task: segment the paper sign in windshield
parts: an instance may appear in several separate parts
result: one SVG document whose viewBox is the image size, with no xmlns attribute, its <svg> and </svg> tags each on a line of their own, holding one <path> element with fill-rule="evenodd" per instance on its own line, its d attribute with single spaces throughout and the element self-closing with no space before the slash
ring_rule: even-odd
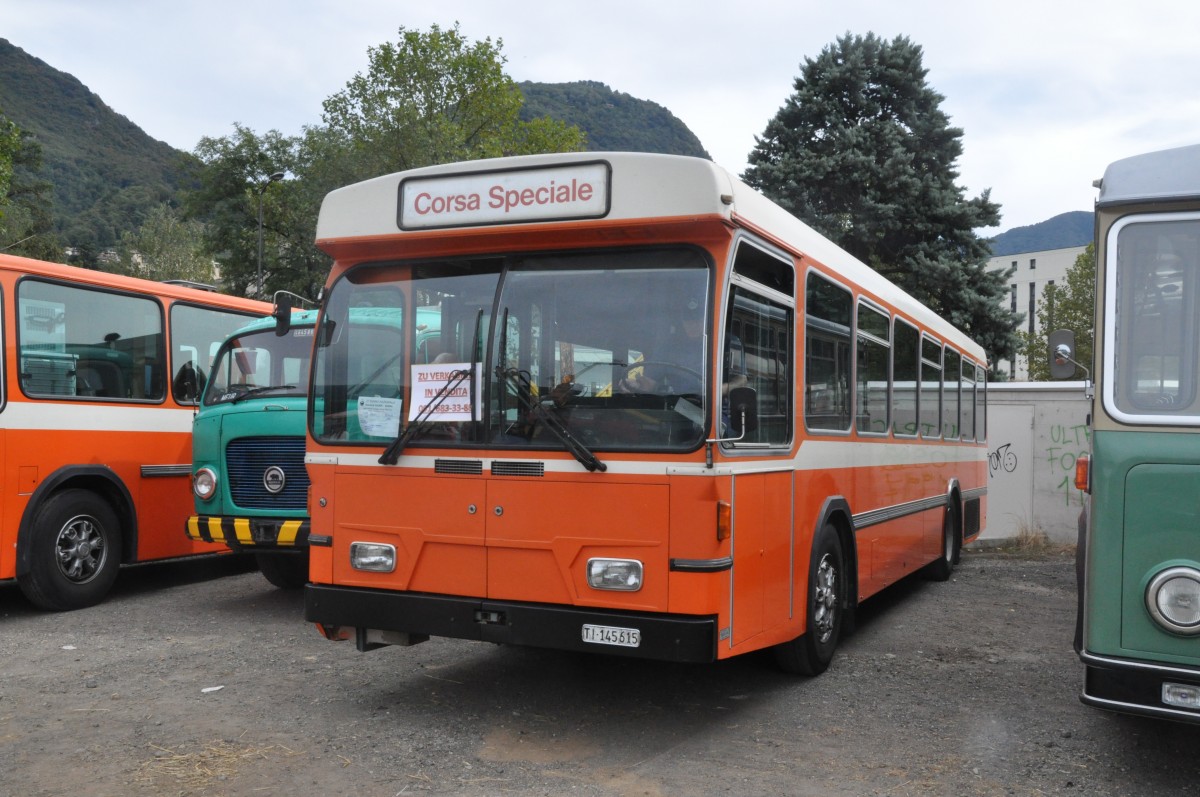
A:
<svg viewBox="0 0 1200 797">
<path fill-rule="evenodd" d="M 358 423 L 364 434 L 371 436 L 386 437 L 393 438 L 398 435 L 403 403 L 401 399 L 377 397 L 359 396 L 358 401 Z"/>
<path fill-rule="evenodd" d="M 409 420 L 413 421 L 419 417 L 429 421 L 460 421 L 481 420 L 481 407 L 475 406 L 473 414 L 471 405 L 472 393 L 477 397 L 481 394 L 482 363 L 473 364 L 464 362 L 421 365 L 412 365 L 412 399 L 410 403 Z M 473 392 L 469 379 L 465 378 L 465 373 L 470 373 L 473 368 L 475 384 Z"/>
</svg>

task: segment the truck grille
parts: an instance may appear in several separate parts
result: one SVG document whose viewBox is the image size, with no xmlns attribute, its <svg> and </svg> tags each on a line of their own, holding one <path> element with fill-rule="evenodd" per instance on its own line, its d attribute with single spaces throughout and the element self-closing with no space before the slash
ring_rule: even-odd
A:
<svg viewBox="0 0 1200 797">
<path fill-rule="evenodd" d="M 231 494 L 236 505 L 246 509 L 305 511 L 309 479 L 304 465 L 305 438 L 301 436 L 281 437 L 249 437 L 232 440 L 226 447 L 226 462 Z M 282 470 L 284 477 L 283 489 L 277 493 L 270 493 L 264 483 L 264 476 L 273 465 Z"/>
</svg>

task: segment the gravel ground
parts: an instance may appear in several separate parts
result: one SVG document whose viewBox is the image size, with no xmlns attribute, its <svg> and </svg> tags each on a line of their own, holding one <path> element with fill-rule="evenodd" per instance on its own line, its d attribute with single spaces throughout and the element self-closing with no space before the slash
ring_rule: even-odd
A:
<svg viewBox="0 0 1200 797">
<path fill-rule="evenodd" d="M 348 643 L 327 643 L 302 618 L 302 596 L 273 589 L 244 562 L 231 558 L 127 569 L 110 600 L 98 607 L 59 615 L 34 611 L 13 585 L 0 586 L 0 795 L 392 795 L 420 793 L 637 796 L 738 794 L 837 797 L 856 795 L 1180 795 L 1200 793 L 1200 728 L 1107 714 L 1079 704 L 1081 670 L 1071 648 L 1075 594 L 1072 558 L 1059 552 L 1026 557 L 969 550 L 951 582 L 905 581 L 868 603 L 829 671 L 815 680 L 786 676 L 763 654 L 705 666 L 673 665 L 445 640 L 360 654 Z"/>
</svg>

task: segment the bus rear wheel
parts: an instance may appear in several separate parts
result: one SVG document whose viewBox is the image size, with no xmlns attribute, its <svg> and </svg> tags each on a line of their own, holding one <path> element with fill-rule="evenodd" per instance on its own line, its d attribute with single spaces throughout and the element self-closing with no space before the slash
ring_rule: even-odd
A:
<svg viewBox="0 0 1200 797">
<path fill-rule="evenodd" d="M 269 583 L 280 589 L 298 589 L 302 587 L 308 582 L 309 568 L 308 550 L 301 553 L 259 553 L 254 555 L 260 571 Z"/>
<path fill-rule="evenodd" d="M 923 572 L 924 577 L 931 581 L 944 582 L 949 580 L 955 565 L 960 560 L 961 540 L 958 533 L 958 525 L 955 520 L 954 504 L 946 507 L 943 518 L 942 549 L 939 558 L 927 565 Z"/>
<path fill-rule="evenodd" d="M 810 676 L 818 675 L 827 669 L 832 659 L 843 628 L 846 585 L 846 571 L 840 538 L 833 525 L 826 523 L 815 539 L 810 561 L 806 607 L 806 632 L 795 639 L 774 648 L 777 662 L 783 671 Z"/>
<path fill-rule="evenodd" d="M 83 608 L 100 602 L 109 591 L 117 575 L 120 557 L 120 539 L 116 515 L 108 504 L 92 492 L 81 489 L 69 489 L 51 496 L 38 510 L 33 522 L 28 572 L 18 575 L 18 584 L 28 599 L 40 608 L 59 611 Z"/>
</svg>

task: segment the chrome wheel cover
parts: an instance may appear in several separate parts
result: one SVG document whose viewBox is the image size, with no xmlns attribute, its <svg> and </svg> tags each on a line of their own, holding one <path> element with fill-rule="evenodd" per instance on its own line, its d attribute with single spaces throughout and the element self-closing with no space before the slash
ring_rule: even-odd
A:
<svg viewBox="0 0 1200 797">
<path fill-rule="evenodd" d="M 832 638 L 836 625 L 837 613 L 838 574 L 832 554 L 826 553 L 822 558 L 817 568 L 813 592 L 813 622 L 816 641 L 822 645 Z"/>
<path fill-rule="evenodd" d="M 104 566 L 107 556 L 107 548 L 100 526 L 93 517 L 86 515 L 78 515 L 67 521 L 59 531 L 56 542 L 56 560 L 59 571 L 67 580 L 75 584 L 85 584 L 94 578 Z"/>
</svg>

